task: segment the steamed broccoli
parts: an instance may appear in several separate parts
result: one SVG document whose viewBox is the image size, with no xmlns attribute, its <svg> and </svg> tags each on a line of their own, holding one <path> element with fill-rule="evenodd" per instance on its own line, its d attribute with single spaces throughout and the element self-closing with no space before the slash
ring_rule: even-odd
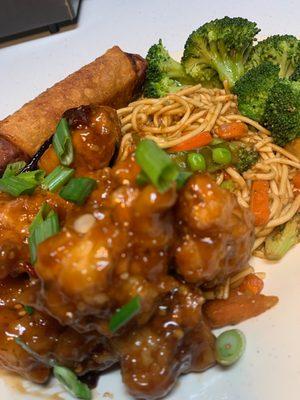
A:
<svg viewBox="0 0 300 400">
<path fill-rule="evenodd" d="M 162 97 L 171 92 L 174 92 L 180 89 L 181 85 L 188 84 L 194 84 L 195 82 L 193 78 L 187 75 L 182 65 L 171 57 L 166 49 L 163 45 L 161 39 L 158 43 L 151 46 L 149 50 L 146 58 L 148 62 L 148 66 L 145 87 L 144 92 L 146 97 Z"/>
<path fill-rule="evenodd" d="M 242 18 L 235 18 L 226 17 L 214 20 L 205 24 L 192 33 L 186 43 L 182 63 L 185 68 L 186 72 L 199 81 L 203 80 L 208 81 L 215 77 L 216 71 L 221 81 L 227 80 L 229 87 L 233 87 L 234 83 L 244 74 L 245 69 L 245 65 L 252 47 L 256 35 L 259 31 L 255 23 Z"/>
<path fill-rule="evenodd" d="M 231 152 L 232 158 L 232 165 L 241 173 L 245 172 L 253 166 L 259 159 L 259 155 L 257 151 L 251 146 L 247 146 L 243 143 L 239 141 L 233 141 L 225 143 L 228 147 Z"/>
<path fill-rule="evenodd" d="M 300 64 L 298 64 L 295 68 L 294 72 L 292 74 L 289 79 L 293 80 L 294 81 L 300 81 Z"/>
<path fill-rule="evenodd" d="M 265 40 L 261 41 L 254 47 L 248 62 L 247 68 L 250 69 L 257 66 L 263 62 L 268 61 L 279 66 L 280 70 L 279 76 L 282 78 L 287 78 L 293 73 L 295 68 L 300 62 L 300 43 L 297 38 L 291 35 L 275 35 L 269 37 Z"/>
<path fill-rule="evenodd" d="M 268 130 L 269 129 L 274 140 L 278 145 L 283 146 L 297 137 L 300 136 L 300 82 L 293 81 L 285 79 L 276 83 L 273 87 L 269 95 L 266 103 L 265 112 L 263 119 L 264 124 Z"/>
<path fill-rule="evenodd" d="M 235 166 L 237 170 L 241 173 L 245 172 L 258 162 L 259 156 L 258 152 L 256 150 L 244 148 L 245 147 L 241 147 L 238 151 L 238 161 Z"/>
<path fill-rule="evenodd" d="M 271 260 L 278 260 L 282 258 L 287 252 L 291 247 L 298 243 L 300 239 L 299 222 L 299 215 L 297 214 L 294 218 L 287 222 L 286 224 L 279 227 L 266 239 L 265 246 L 265 253 L 267 258 Z"/>
<path fill-rule="evenodd" d="M 265 62 L 257 67 L 251 69 L 237 81 L 234 87 L 234 92 L 238 97 L 238 106 L 240 113 L 261 123 L 265 110 L 265 105 L 271 89 L 278 80 L 279 71 L 279 67 L 269 62 Z"/>
</svg>

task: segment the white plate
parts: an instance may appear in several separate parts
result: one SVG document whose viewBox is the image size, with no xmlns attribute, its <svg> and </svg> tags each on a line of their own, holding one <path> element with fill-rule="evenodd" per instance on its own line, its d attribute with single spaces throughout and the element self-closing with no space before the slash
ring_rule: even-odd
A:
<svg viewBox="0 0 300 400">
<path fill-rule="evenodd" d="M 118 44 L 127 51 L 144 54 L 150 45 L 161 36 L 172 53 L 181 51 L 188 34 L 204 22 L 225 15 L 246 17 L 256 21 L 262 30 L 262 36 L 277 33 L 291 33 L 299 36 L 300 6 L 297 1 L 253 0 L 248 2 L 229 0 L 214 0 L 211 4 L 203 1 L 155 0 L 140 0 L 104 2 L 97 0 L 84 0 L 78 28 L 53 36 L 48 36 L 32 41 L 0 48 L 0 76 L 1 100 L 0 119 L 13 111 L 48 87 L 96 57 L 114 44 Z M 256 318 L 242 323 L 239 327 L 245 332 L 247 339 L 246 353 L 239 363 L 226 370 L 217 367 L 201 374 L 190 374 L 181 378 L 175 390 L 168 396 L 168 400 L 284 400 L 298 400 L 300 396 L 300 348 L 299 344 L 300 330 L 300 245 L 295 248 L 278 264 L 264 263 L 259 260 L 253 262 L 256 269 L 268 273 L 264 293 L 278 295 L 281 301 L 275 308 Z M 0 399 L 21 400 L 70 399 L 59 386 L 52 385 L 42 388 L 18 378 L 0 374 Z M 129 399 L 122 384 L 118 371 L 102 375 L 93 398 L 110 400 L 112 393 L 114 400 L 124 400 Z M 21 390 L 24 386 L 27 394 Z"/>
</svg>

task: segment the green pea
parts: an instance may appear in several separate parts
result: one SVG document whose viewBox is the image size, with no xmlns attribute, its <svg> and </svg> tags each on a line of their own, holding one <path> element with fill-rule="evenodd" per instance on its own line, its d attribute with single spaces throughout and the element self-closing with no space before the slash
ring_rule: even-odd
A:
<svg viewBox="0 0 300 400">
<path fill-rule="evenodd" d="M 204 172 L 206 169 L 206 162 L 204 157 L 202 154 L 194 153 L 189 153 L 187 157 L 187 161 L 189 166 L 192 171 L 199 171 Z"/>
<path fill-rule="evenodd" d="M 220 186 L 224 189 L 231 191 L 234 191 L 235 187 L 235 185 L 233 181 L 233 180 L 228 179 L 230 180 L 226 180 L 222 182 Z"/>
<path fill-rule="evenodd" d="M 214 162 L 218 164 L 222 164 L 223 165 L 228 164 L 232 161 L 232 157 L 231 153 L 228 149 L 221 147 L 220 147 L 212 150 L 212 157 Z"/>
<path fill-rule="evenodd" d="M 243 354 L 245 350 L 246 344 L 246 340 L 243 332 L 237 329 L 233 329 L 224 332 L 220 335 L 218 337 L 216 341 L 215 352 L 216 350 L 216 359 L 218 363 L 224 366 L 229 366 L 238 361 Z"/>
</svg>

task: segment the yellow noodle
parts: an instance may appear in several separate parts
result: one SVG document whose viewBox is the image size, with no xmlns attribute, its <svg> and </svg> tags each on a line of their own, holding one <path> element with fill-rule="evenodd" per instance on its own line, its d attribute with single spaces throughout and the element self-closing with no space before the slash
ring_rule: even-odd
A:
<svg viewBox="0 0 300 400">
<path fill-rule="evenodd" d="M 256 122 L 248 118 L 238 114 L 237 101 L 236 96 L 230 94 L 228 87 L 224 89 L 210 89 L 204 88 L 200 85 L 185 87 L 175 94 L 171 94 L 162 99 L 141 99 L 132 103 L 127 107 L 118 111 L 122 127 L 123 137 L 120 148 L 120 153 L 128 154 L 132 149 L 132 137 L 133 133 L 152 139 L 161 147 L 166 149 L 184 142 L 198 135 L 207 130 L 216 137 L 215 128 L 234 121 L 241 121 L 251 127 L 246 136 L 240 139 L 245 145 L 254 147 L 259 152 L 259 162 L 249 170 L 241 174 L 232 166 L 226 168 L 226 172 L 236 184 L 235 194 L 240 205 L 249 208 L 250 204 L 252 182 L 258 179 L 267 180 L 270 184 L 270 214 L 269 221 L 264 225 L 255 229 L 256 239 L 253 249 L 255 255 L 264 257 L 264 242 L 277 226 L 285 223 L 297 213 L 300 207 L 300 200 L 294 188 L 292 180 L 295 174 L 300 168 L 300 162 L 297 157 L 273 143 L 270 132 Z M 213 295 L 215 299 L 227 297 L 227 286 L 223 285 L 218 288 L 218 292 L 206 292 L 205 297 Z M 225 180 L 225 175 L 222 171 L 216 178 L 217 184 L 221 184 Z"/>
</svg>

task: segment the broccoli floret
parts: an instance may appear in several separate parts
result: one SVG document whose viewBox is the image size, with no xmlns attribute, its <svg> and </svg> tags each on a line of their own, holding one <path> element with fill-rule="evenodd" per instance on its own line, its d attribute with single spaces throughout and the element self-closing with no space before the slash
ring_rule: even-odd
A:
<svg viewBox="0 0 300 400">
<path fill-rule="evenodd" d="M 241 173 L 245 172 L 258 162 L 259 156 L 258 152 L 252 149 L 249 149 L 242 147 L 238 150 L 238 161 L 236 165 L 235 165 L 237 170 Z"/>
<path fill-rule="evenodd" d="M 289 249 L 299 242 L 300 237 L 299 224 L 300 220 L 297 214 L 293 219 L 289 221 L 284 225 L 278 228 L 266 239 L 265 244 L 265 253 L 267 258 L 271 260 L 278 260 L 282 258 L 286 254 Z"/>
<path fill-rule="evenodd" d="M 193 32 L 189 37 L 186 43 L 182 63 L 187 73 L 197 80 L 202 80 L 209 81 L 215 76 L 216 72 L 222 82 L 227 80 L 229 87 L 233 87 L 234 83 L 244 74 L 245 68 L 245 64 L 249 56 L 256 35 L 259 31 L 255 23 L 242 18 L 235 18 L 225 17 L 221 19 L 217 19 L 205 24 Z"/>
<path fill-rule="evenodd" d="M 299 42 L 297 38 L 291 35 L 275 35 L 269 37 L 265 40 L 261 41 L 254 47 L 247 65 L 248 69 L 250 69 L 257 66 L 263 62 L 268 61 L 279 66 L 280 68 L 280 72 L 279 76 L 282 78 L 287 78 L 293 73 L 295 68 L 300 62 L 300 47 Z"/>
<path fill-rule="evenodd" d="M 232 142 L 228 142 L 229 150 L 231 151 L 232 157 L 232 164 L 241 174 L 249 169 L 258 161 L 259 157 L 259 153 L 251 146 L 247 146 L 243 143 L 239 141 L 230 141 Z"/>
<path fill-rule="evenodd" d="M 266 101 L 272 88 L 276 82 L 278 82 L 279 67 L 269 62 L 264 62 L 264 63 L 250 70 L 236 82 L 233 92 L 238 95 L 238 108 L 240 113 L 248 117 L 261 123 L 265 110 Z"/>
<path fill-rule="evenodd" d="M 271 131 L 271 134 L 276 144 L 283 146 L 293 140 L 298 136 L 300 136 L 300 82 L 291 81 L 287 79 L 284 79 L 275 84 L 272 89 L 267 100 L 263 120 L 264 126 Z"/>
<path fill-rule="evenodd" d="M 151 46 L 146 57 L 148 64 L 144 94 L 148 97 L 161 97 L 166 95 L 171 92 L 174 92 L 180 89 L 181 85 L 194 84 L 195 82 L 193 78 L 187 75 L 182 65 L 171 57 L 166 49 L 163 45 L 160 39 L 158 43 Z"/>
<path fill-rule="evenodd" d="M 295 68 L 295 69 L 291 76 L 290 77 L 291 80 L 296 81 L 300 81 L 300 64 L 298 64 Z"/>
<path fill-rule="evenodd" d="M 159 81 L 148 81 L 145 86 L 144 93 L 145 97 L 152 98 L 158 98 L 163 97 L 170 93 L 173 93 L 177 91 L 181 88 L 181 84 L 178 82 L 166 76 Z"/>
</svg>

